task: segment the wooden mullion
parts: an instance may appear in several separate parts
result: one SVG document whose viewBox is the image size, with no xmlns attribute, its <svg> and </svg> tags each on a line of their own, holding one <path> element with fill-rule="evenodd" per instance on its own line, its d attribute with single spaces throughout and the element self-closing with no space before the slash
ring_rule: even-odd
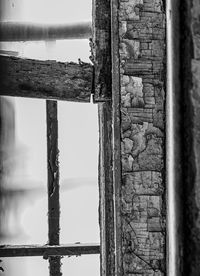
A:
<svg viewBox="0 0 200 276">
<path fill-rule="evenodd" d="M 42 245 L 10 245 L 0 246 L 0 257 L 19 257 L 38 256 L 43 256 L 43 258 L 47 258 L 50 256 L 76 256 L 84 254 L 99 254 L 100 252 L 100 248 L 99 244 L 67 244 L 65 245 L 57 245 L 53 246 L 47 245 L 40 246 Z"/>
<path fill-rule="evenodd" d="M 101 276 L 114 275 L 115 252 L 114 251 L 114 220 L 113 215 L 114 209 L 113 200 L 113 196 L 112 157 L 112 107 L 111 102 L 108 101 L 104 103 L 99 103 L 99 107 L 98 111 L 99 115 L 99 132 L 100 136 L 99 145 L 99 190 L 100 204 L 99 208 L 100 222 L 101 256 L 100 255 L 101 265 Z"/>
<path fill-rule="evenodd" d="M 120 106 L 120 74 L 119 45 L 119 20 L 118 16 L 119 8 L 119 4 L 118 0 L 111 0 L 111 46 L 112 68 L 112 135 L 113 143 L 112 147 L 113 159 L 113 187 L 114 209 L 114 225 L 115 259 L 115 276 L 119 276 L 122 275 L 123 268 L 122 267 L 122 239 L 121 216 L 121 182 L 122 184 L 121 173 L 121 129 Z"/>
<path fill-rule="evenodd" d="M 47 152 L 48 174 L 48 231 L 49 245 L 59 245 L 60 218 L 60 213 L 59 192 L 59 176 L 58 153 L 58 132 L 57 109 L 57 101 L 52 101 L 46 100 L 47 120 Z M 50 271 L 50 276 L 62 276 L 61 269 L 61 260 L 59 256 L 49 257 Z"/>
</svg>

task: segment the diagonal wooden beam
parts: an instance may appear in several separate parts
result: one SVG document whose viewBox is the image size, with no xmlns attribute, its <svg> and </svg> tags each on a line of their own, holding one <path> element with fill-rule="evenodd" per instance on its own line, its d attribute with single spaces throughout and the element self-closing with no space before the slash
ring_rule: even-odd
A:
<svg viewBox="0 0 200 276">
<path fill-rule="evenodd" d="M 61 39 L 86 39 L 90 37 L 92 32 L 91 29 L 91 22 L 83 22 L 71 24 L 41 24 L 31 23 L 9 22 L 0 22 L 0 41 L 30 41 L 47 40 L 52 39 L 56 40 Z"/>
<path fill-rule="evenodd" d="M 88 63 L 82 63 L 78 64 L 72 62 L 68 63 L 64 63 L 53 61 L 43 61 L 28 59 L 23 59 L 14 57 L 0 56 L 0 95 L 9 96 L 29 97 L 36 98 L 53 99 L 70 101 L 81 102 L 89 102 L 92 90 L 93 67 Z"/>
<path fill-rule="evenodd" d="M 100 248 L 99 244 L 67 244 L 65 245 L 42 245 L 44 246 L 38 245 L 8 245 L 0 246 L 0 257 L 18 257 L 39 256 L 44 256 L 42 257 L 47 258 L 50 256 L 69 256 L 87 254 L 99 254 L 100 252 Z"/>
</svg>

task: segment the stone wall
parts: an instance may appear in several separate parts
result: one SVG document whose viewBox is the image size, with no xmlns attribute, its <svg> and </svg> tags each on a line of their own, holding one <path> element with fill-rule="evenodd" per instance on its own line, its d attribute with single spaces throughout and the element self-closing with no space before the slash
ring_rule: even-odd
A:
<svg viewBox="0 0 200 276">
<path fill-rule="evenodd" d="M 164 275 L 166 270 L 165 259 L 165 213 L 165 148 L 164 144 L 165 140 L 165 112 L 164 108 L 165 100 L 165 18 L 164 1 L 160 0 L 119 0 L 119 7 L 120 70 L 121 90 L 121 145 L 122 167 L 121 211 L 122 231 L 122 268 L 124 276 L 137 275 Z"/>
</svg>

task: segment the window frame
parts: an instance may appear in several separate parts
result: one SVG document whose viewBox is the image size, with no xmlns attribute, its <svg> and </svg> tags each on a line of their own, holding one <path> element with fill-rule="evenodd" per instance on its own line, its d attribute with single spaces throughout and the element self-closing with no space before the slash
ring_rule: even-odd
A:
<svg viewBox="0 0 200 276">
<path fill-rule="evenodd" d="M 18 84 L 18 76 L 15 76 L 17 84 L 17 89 L 11 85 L 11 82 L 7 81 L 7 89 L 5 89 L 5 82 L 4 78 L 5 76 L 4 69 L 12 80 L 12 76 L 10 72 L 12 68 L 11 64 L 14 62 L 21 68 L 29 63 L 31 63 L 32 68 L 39 63 L 42 67 L 47 62 L 40 62 L 28 60 L 24 60 L 17 58 L 1 57 L 1 60 L 4 60 L 4 65 L 1 71 L 1 79 L 3 83 L 3 88 L 1 85 L 1 95 L 23 97 L 32 97 L 46 99 L 47 138 L 47 146 L 48 188 L 48 245 L 16 245 L 18 246 L 4 245 L 0 245 L 0 257 L 12 257 L 41 256 L 45 259 L 48 259 L 50 264 L 49 271 L 50 275 L 54 276 L 62 275 L 61 270 L 61 256 L 71 256 L 73 255 L 78 256 L 88 254 L 100 254 L 100 244 L 72 244 L 60 245 L 59 241 L 60 221 L 59 183 L 58 149 L 58 132 L 57 109 L 57 102 L 53 99 L 62 100 L 66 100 L 78 102 L 89 102 L 92 91 L 92 78 L 93 72 L 92 65 L 80 62 L 79 64 L 71 63 L 67 63 L 74 68 L 78 66 L 78 70 L 79 72 L 83 71 L 82 81 L 83 91 L 86 87 L 86 93 L 75 93 L 74 97 L 69 91 L 69 96 L 59 92 L 59 88 L 53 95 L 47 93 L 45 94 L 28 87 Z M 24 80 L 26 75 L 29 80 L 28 74 L 33 70 L 29 70 L 22 77 Z M 55 65 L 59 67 L 61 63 L 52 62 L 53 66 Z M 75 72 L 71 77 L 73 81 L 74 76 L 78 77 Z M 19 69 L 14 68 L 14 74 Z M 65 64 L 65 71 L 67 66 L 66 64 Z M 79 77 L 81 79 L 80 74 Z"/>
<path fill-rule="evenodd" d="M 119 50 L 118 31 L 118 0 L 93 0 L 92 37 L 90 41 L 91 53 L 91 59 L 93 63 L 92 84 L 91 94 L 94 102 L 98 104 L 99 118 L 99 131 L 100 138 L 99 143 L 100 147 L 99 152 L 99 193 L 100 197 L 99 202 L 100 243 L 100 245 L 86 245 L 76 244 L 63 247 L 59 245 L 54 245 L 34 248 L 30 246 L 25 250 L 24 246 L 16 248 L 11 246 L 6 248 L 0 248 L 0 257 L 2 251 L 5 254 L 17 254 L 21 255 L 26 254 L 40 254 L 46 259 L 52 254 L 57 255 L 59 250 L 61 255 L 100 254 L 100 266 L 101 276 L 116 276 L 121 275 L 122 267 L 122 262 L 120 253 L 121 249 L 120 205 L 121 166 L 120 149 L 120 134 L 121 130 L 120 119 L 120 96 L 119 85 L 120 81 L 119 66 L 119 58 L 118 54 Z M 105 24 L 102 18 L 106 19 L 107 24 Z M 57 117 L 54 113 L 54 119 Z"/>
</svg>

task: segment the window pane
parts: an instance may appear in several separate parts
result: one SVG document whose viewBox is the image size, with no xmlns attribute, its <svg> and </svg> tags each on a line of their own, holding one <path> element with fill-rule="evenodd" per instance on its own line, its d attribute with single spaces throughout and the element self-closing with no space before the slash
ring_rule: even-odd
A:
<svg viewBox="0 0 200 276">
<path fill-rule="evenodd" d="M 15 258 L 1 258 L 2 260 L 1 266 L 3 267 L 4 271 L 2 275 L 7 276 L 48 276 L 49 274 L 48 268 L 49 264 L 48 260 L 45 260 L 41 257 L 17 257 Z M 83 255 L 78 257 L 73 256 L 71 257 L 65 257 L 61 259 L 62 265 L 61 270 L 64 276 L 66 275 L 73 276 L 81 276 L 85 275 L 90 276 L 100 276 L 100 259 L 99 255 Z"/>
<path fill-rule="evenodd" d="M 1 234 L 3 237 L 1 243 L 17 244 L 22 243 L 43 243 L 47 242 L 47 192 L 46 139 L 46 122 L 45 101 L 39 100 L 33 100 L 20 98 L 16 98 L 1 97 L 1 116 L 3 120 L 3 125 L 2 134 L 7 133 L 2 144 L 3 158 L 2 162 L 3 166 L 3 172 L 1 184 L 2 193 L 1 194 Z M 8 109 L 7 101 L 10 104 Z M 10 114 L 14 115 L 10 119 Z M 12 136 L 12 140 L 7 138 Z"/>
<path fill-rule="evenodd" d="M 98 127 L 97 106 L 90 104 L 79 104 L 59 102 L 59 107 L 58 111 L 59 119 L 59 134 L 60 166 L 61 200 L 61 243 L 74 242 L 99 242 L 98 208 L 98 183 L 97 179 L 98 173 Z"/>
<path fill-rule="evenodd" d="M 62 269 L 63 275 L 76 276 L 81 276 L 85 275 L 90 276 L 100 276 L 100 259 L 99 255 L 81 255 L 83 256 L 75 257 L 64 257 L 62 260 L 63 266 L 62 264 Z"/>
<path fill-rule="evenodd" d="M 1 274 L 4 276 L 47 276 L 49 275 L 48 266 L 48 261 L 43 259 L 42 257 L 19 257 L 15 258 L 1 258 L 2 262 L 1 265 L 5 271 Z"/>
<path fill-rule="evenodd" d="M 78 63 L 79 58 L 85 62 L 90 62 L 89 57 L 90 56 L 89 41 L 85 39 L 75 39 L 73 40 L 68 40 L 42 41 L 38 41 L 16 42 L 0 42 L 0 48 L 3 52 L 1 53 L 7 53 L 12 56 L 15 56 L 23 58 L 28 58 L 40 60 L 54 60 L 62 62 L 68 62 L 72 61 Z"/>
</svg>

